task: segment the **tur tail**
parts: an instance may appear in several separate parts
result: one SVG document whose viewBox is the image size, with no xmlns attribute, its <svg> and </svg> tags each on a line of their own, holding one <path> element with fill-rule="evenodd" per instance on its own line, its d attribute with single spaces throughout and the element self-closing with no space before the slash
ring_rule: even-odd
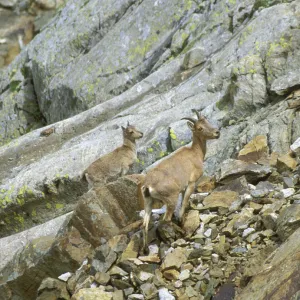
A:
<svg viewBox="0 0 300 300">
<path fill-rule="evenodd" d="M 145 197 L 150 197 L 150 191 L 148 187 L 143 186 L 142 188 L 144 196 Z"/>
</svg>

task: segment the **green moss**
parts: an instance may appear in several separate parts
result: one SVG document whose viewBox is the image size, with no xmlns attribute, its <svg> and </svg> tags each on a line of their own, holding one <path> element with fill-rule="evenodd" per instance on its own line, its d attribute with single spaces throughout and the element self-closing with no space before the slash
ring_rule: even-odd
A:
<svg viewBox="0 0 300 300">
<path fill-rule="evenodd" d="M 156 33 L 152 33 L 149 38 L 147 38 L 144 42 L 143 40 L 139 40 L 136 42 L 136 46 L 132 49 L 129 50 L 129 58 L 131 61 L 135 61 L 138 58 L 143 58 L 150 50 L 154 44 L 158 41 L 158 37 Z"/>
<path fill-rule="evenodd" d="M 253 7 L 254 7 L 255 10 L 258 10 L 256 9 L 263 7 L 261 8 L 266 8 L 270 6 L 272 0 L 256 0 Z"/>
<path fill-rule="evenodd" d="M 51 203 L 47 202 L 46 204 L 46 208 L 49 209 L 53 208 L 52 207 Z"/>
<path fill-rule="evenodd" d="M 168 155 L 168 152 L 161 151 L 159 154 L 160 159 L 161 158 Z"/>
<path fill-rule="evenodd" d="M 281 50 L 282 52 L 287 51 L 291 48 L 291 42 L 292 38 L 281 37 L 278 41 L 271 43 L 270 42 L 269 48 L 266 55 L 269 57 L 277 50 Z"/>
<path fill-rule="evenodd" d="M 11 73 L 9 74 L 9 78 L 12 79 L 16 73 L 17 71 L 17 69 L 12 69 Z"/>
<path fill-rule="evenodd" d="M 10 91 L 13 92 L 18 92 L 21 88 L 21 81 L 15 80 L 16 81 L 11 81 L 9 85 L 10 87 Z"/>
<path fill-rule="evenodd" d="M 176 140 L 177 138 L 177 136 L 176 135 L 171 133 L 170 136 L 172 140 Z"/>
<path fill-rule="evenodd" d="M 190 28 L 190 32 L 192 32 L 197 28 L 197 24 L 196 23 L 192 23 L 194 24 L 191 24 L 189 30 Z"/>
<path fill-rule="evenodd" d="M 0 207 L 3 208 L 7 206 L 8 204 L 12 202 L 12 198 L 11 196 L 14 190 L 14 187 L 13 184 L 9 190 L 3 189 L 1 189 L 0 194 Z"/>
<path fill-rule="evenodd" d="M 189 36 L 189 34 L 185 32 L 184 31 L 181 35 L 182 40 L 185 41 Z"/>
<path fill-rule="evenodd" d="M 184 0 L 184 10 L 187 11 L 191 9 L 194 2 L 191 0 Z"/>
<path fill-rule="evenodd" d="M 34 193 L 31 189 L 27 188 L 29 187 L 25 185 L 19 189 L 16 199 L 18 204 L 21 206 L 25 204 L 26 199 L 34 197 Z"/>
<path fill-rule="evenodd" d="M 72 45 L 78 50 L 85 49 L 88 45 L 90 37 L 88 33 L 79 33 L 76 37 L 72 42 Z"/>
<path fill-rule="evenodd" d="M 60 209 L 64 207 L 64 204 L 58 203 L 56 203 L 55 206 L 56 209 Z"/>
<path fill-rule="evenodd" d="M 251 25 L 247 27 L 242 33 L 239 40 L 239 46 L 243 45 L 247 38 L 253 31 L 253 27 Z"/>
<path fill-rule="evenodd" d="M 153 153 L 154 151 L 154 149 L 153 148 L 149 148 L 146 150 L 150 153 Z"/>
<path fill-rule="evenodd" d="M 25 222 L 24 217 L 18 214 L 17 215 L 14 211 L 14 217 L 13 217 L 15 221 L 19 223 L 22 229 L 24 228 L 24 224 Z"/>
<path fill-rule="evenodd" d="M 37 215 L 37 213 L 35 209 L 33 209 L 31 215 L 33 216 L 31 217 L 36 217 Z"/>
</svg>

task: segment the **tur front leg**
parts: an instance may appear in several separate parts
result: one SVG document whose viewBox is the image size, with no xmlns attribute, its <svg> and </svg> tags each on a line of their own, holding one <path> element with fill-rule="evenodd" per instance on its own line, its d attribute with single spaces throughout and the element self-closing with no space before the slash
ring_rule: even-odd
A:
<svg viewBox="0 0 300 300">
<path fill-rule="evenodd" d="M 189 201 L 190 197 L 194 190 L 195 186 L 195 182 L 190 182 L 187 187 L 185 191 L 185 193 L 183 199 L 181 208 L 179 212 L 179 221 L 182 222 L 182 219 L 184 214 Z"/>
</svg>

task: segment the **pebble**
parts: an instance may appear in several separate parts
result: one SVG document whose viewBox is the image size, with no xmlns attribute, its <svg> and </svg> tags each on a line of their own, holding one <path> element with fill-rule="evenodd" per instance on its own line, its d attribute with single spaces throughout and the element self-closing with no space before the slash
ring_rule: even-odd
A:
<svg viewBox="0 0 300 300">
<path fill-rule="evenodd" d="M 255 231 L 255 229 L 253 228 L 248 228 L 244 230 L 242 236 L 244 239 L 246 237 Z"/>
<path fill-rule="evenodd" d="M 179 275 L 178 279 L 181 281 L 183 281 L 189 278 L 190 276 L 190 271 L 188 270 L 183 270 Z"/>
<path fill-rule="evenodd" d="M 67 282 L 67 281 L 73 274 L 69 272 L 65 273 L 59 276 L 58 279 L 63 280 L 61 281 Z"/>
<path fill-rule="evenodd" d="M 159 296 L 159 300 L 175 300 L 175 297 L 169 292 L 167 288 L 161 288 L 161 290 L 160 288 L 158 292 Z"/>
<path fill-rule="evenodd" d="M 281 192 L 282 193 L 284 198 L 287 198 L 291 196 L 295 193 L 295 189 L 293 188 L 289 188 L 285 189 L 282 189 Z"/>
</svg>

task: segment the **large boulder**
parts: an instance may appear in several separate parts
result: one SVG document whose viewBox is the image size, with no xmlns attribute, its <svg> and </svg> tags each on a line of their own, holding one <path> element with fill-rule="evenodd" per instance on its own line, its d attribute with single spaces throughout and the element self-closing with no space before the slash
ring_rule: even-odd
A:
<svg viewBox="0 0 300 300">
<path fill-rule="evenodd" d="M 93 188 L 81 198 L 77 206 L 72 217 L 71 224 L 81 232 L 84 238 L 96 247 L 101 244 L 101 238 L 105 238 L 108 239 L 118 234 L 119 230 L 137 219 L 138 213 L 142 208 L 138 196 L 137 186 L 139 182 L 137 179 L 129 175 L 130 176 L 123 177 L 116 181 L 108 184 L 102 187 Z"/>
<path fill-rule="evenodd" d="M 288 238 L 286 242 L 279 247 L 265 262 L 261 267 L 259 273 L 254 276 L 242 292 L 235 298 L 238 300 L 247 300 L 251 299 L 255 300 L 272 299 L 297 299 L 298 297 L 300 288 L 299 273 L 300 260 L 298 252 L 300 244 L 300 229 L 298 229 Z"/>
<path fill-rule="evenodd" d="M 268 166 L 264 166 L 257 164 L 253 163 L 249 163 L 239 160 L 229 159 L 224 161 L 220 167 L 220 171 L 218 177 L 217 176 L 218 181 L 222 183 L 226 183 L 232 181 L 232 180 L 241 176 L 245 176 L 248 182 L 256 182 L 260 179 L 267 177 L 271 173 L 272 169 Z"/>
<path fill-rule="evenodd" d="M 63 230 L 71 217 L 72 213 L 68 213 L 68 214 L 58 217 L 43 224 L 33 227 L 29 229 L 13 235 L 0 239 L 0 270 L 10 261 L 12 260 L 16 252 L 22 249 L 24 246 L 32 241 L 45 236 L 56 236 L 59 232 Z"/>
<path fill-rule="evenodd" d="M 267 136 L 270 150 L 285 153 L 300 134 L 300 114 L 292 109 L 287 110 L 284 97 L 270 92 L 271 85 L 276 90 L 276 80 L 292 70 L 296 75 L 298 71 L 298 17 L 299 3 L 295 1 L 257 10 L 257 1 L 251 0 L 227 3 L 219 2 L 212 6 L 209 2 L 175 1 L 144 1 L 139 4 L 128 0 L 121 1 L 114 5 L 101 1 L 75 1 L 71 0 L 42 32 L 28 45 L 11 65 L 1 72 L 0 91 L 3 110 L 1 129 L 4 143 L 30 130 L 27 126 L 40 127 L 40 120 L 45 118 L 48 124 L 70 116 L 70 118 L 28 133 L 0 148 L 0 217 L 6 224 L 0 228 L 0 237 L 26 229 L 72 210 L 77 200 L 87 189 L 86 183 L 81 180 L 83 170 L 102 154 L 112 150 L 121 143 L 120 126 L 129 121 L 144 131 L 144 138 L 138 143 L 139 160 L 132 171 L 139 172 L 176 148 L 190 141 L 190 132 L 184 121 L 179 121 L 182 117 L 191 116 L 190 108 L 198 108 L 214 124 L 222 127 L 220 139 L 208 143 L 204 172 L 212 175 L 223 160 L 234 157 L 243 146 L 256 136 L 262 134 Z M 200 53 L 203 57 L 200 64 L 184 67 L 184 59 Z M 179 45 L 174 36 L 177 31 L 183 34 L 181 46 L 172 48 L 172 43 Z M 34 96 L 23 96 L 28 84 L 34 91 Z M 294 80 L 292 86 L 283 89 L 288 93 L 294 89 Z M 175 50 L 168 56 L 169 47 Z M 99 22 L 97 11 L 101 11 Z M 226 10 L 234 17 L 229 18 Z M 27 130 L 17 130 L 23 126 Z"/>
<path fill-rule="evenodd" d="M 298 204 L 293 204 L 283 209 L 278 218 L 276 223 L 277 227 L 276 231 L 282 241 L 284 241 L 296 230 L 300 227 L 300 205 Z"/>
<path fill-rule="evenodd" d="M 52 235 L 40 237 L 29 242 L 15 254 L 13 259 L 7 263 L 5 267 L 1 269 L 0 284 L 0 298 L 5 300 L 12 299 L 6 296 L 11 295 L 14 297 L 19 297 L 22 299 L 36 299 L 36 293 L 43 279 L 47 277 L 51 277 L 56 278 L 60 275 L 67 272 L 73 272 L 80 266 L 83 261 L 91 252 L 91 245 L 83 239 L 77 229 L 71 227 L 56 237 Z"/>
</svg>

